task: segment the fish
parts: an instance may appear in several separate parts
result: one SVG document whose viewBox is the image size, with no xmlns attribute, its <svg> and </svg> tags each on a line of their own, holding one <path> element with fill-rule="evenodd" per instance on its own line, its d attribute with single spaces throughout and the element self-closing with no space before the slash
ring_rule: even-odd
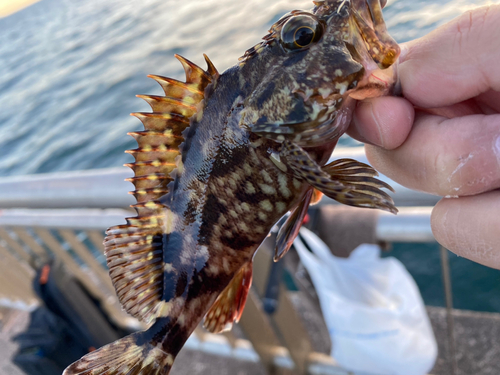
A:
<svg viewBox="0 0 500 375">
<path fill-rule="evenodd" d="M 220 73 L 205 54 L 206 70 L 176 54 L 186 73 L 185 82 L 162 76 L 151 75 L 163 88 L 165 96 L 138 95 L 152 107 L 152 112 L 132 114 L 144 124 L 144 130 L 130 133 L 138 143 L 138 148 L 127 151 L 136 160 L 128 165 L 134 172 L 133 178 L 136 216 L 127 218 L 125 224 L 108 228 L 104 244 L 109 273 L 121 304 L 126 312 L 150 327 L 146 330 L 134 333 L 88 354 L 66 368 L 63 375 L 167 375 L 184 343 L 202 320 L 207 331 L 220 332 L 229 329 L 241 316 L 252 281 L 252 258 L 274 225 L 289 212 L 288 217 L 278 233 L 274 261 L 281 259 L 291 247 L 309 207 L 325 195 L 347 205 L 397 212 L 392 199 L 383 189 L 392 189 L 389 185 L 377 179 L 377 172 L 370 166 L 348 158 L 327 163 L 339 138 L 348 129 L 356 101 L 368 97 L 392 94 L 396 72 L 395 66 L 400 50 L 385 28 L 380 0 L 315 0 L 311 10 L 293 10 L 274 23 L 262 41 L 245 52 L 236 65 Z"/>
</svg>

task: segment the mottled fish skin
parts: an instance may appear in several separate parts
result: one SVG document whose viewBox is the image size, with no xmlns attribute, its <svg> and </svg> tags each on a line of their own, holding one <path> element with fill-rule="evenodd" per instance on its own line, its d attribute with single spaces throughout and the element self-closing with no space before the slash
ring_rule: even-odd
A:
<svg viewBox="0 0 500 375">
<path fill-rule="evenodd" d="M 63 375 L 101 375 L 168 374 L 175 358 L 192 332 L 206 315 L 205 325 L 211 332 L 220 332 L 239 318 L 250 286 L 252 261 L 255 252 L 278 220 L 289 211 L 293 213 L 278 236 L 279 247 L 275 259 L 281 258 L 289 248 L 310 202 L 320 196 L 319 191 L 345 204 L 396 211 L 390 196 L 380 190 L 389 186 L 375 179 L 376 173 L 371 167 L 349 159 L 326 164 L 339 138 L 349 126 L 356 99 L 389 93 L 392 75 L 389 68 L 396 60 L 400 50 L 385 30 L 379 0 L 318 0 L 311 11 L 292 11 L 276 23 L 262 42 L 246 52 L 237 65 L 220 74 L 207 58 L 207 72 L 178 56 L 186 71 L 186 83 L 162 77 L 153 76 L 165 89 L 165 97 L 141 96 L 152 105 L 153 113 L 136 115 L 145 125 L 145 131 L 132 133 L 139 143 L 138 149 L 130 151 L 137 161 L 130 165 L 134 172 L 137 217 L 127 219 L 127 224 L 110 228 L 105 244 L 110 274 L 121 302 L 128 313 L 152 325 L 147 331 L 136 333 L 89 354 L 67 368 Z"/>
<path fill-rule="evenodd" d="M 280 170 L 270 159 L 270 152 L 280 149 L 276 142 L 255 135 L 240 127 L 238 123 L 240 110 L 239 103 L 245 92 L 238 93 L 234 88 L 239 72 L 237 68 L 220 77 L 215 91 L 208 102 L 204 112 L 203 119 L 227 114 L 224 126 L 203 128 L 203 120 L 191 124 L 182 153 L 183 167 L 172 191 L 165 199 L 174 216 L 172 230 L 167 239 L 165 262 L 172 265 L 172 272 L 165 274 L 169 284 L 183 285 L 171 291 L 172 295 L 164 296 L 164 301 L 175 300 L 188 337 L 206 311 L 240 268 L 252 259 L 254 253 L 263 241 L 274 224 L 292 207 L 298 203 L 302 196 L 311 186 Z M 164 350 L 170 353 L 176 353 L 175 343 L 167 336 L 163 342 Z M 226 92 L 233 92 L 232 102 L 227 100 Z M 185 313 L 193 311 L 195 305 L 199 307 L 198 313 Z"/>
</svg>

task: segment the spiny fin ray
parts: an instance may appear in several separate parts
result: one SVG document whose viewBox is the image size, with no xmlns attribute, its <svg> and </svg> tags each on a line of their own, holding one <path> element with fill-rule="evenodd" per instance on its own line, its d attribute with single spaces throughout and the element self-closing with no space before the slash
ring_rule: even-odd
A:
<svg viewBox="0 0 500 375">
<path fill-rule="evenodd" d="M 385 188 L 392 189 L 388 184 L 375 178 L 378 174 L 373 168 L 366 164 L 350 159 L 342 159 L 321 167 L 312 159 L 306 151 L 296 144 L 290 141 L 286 140 L 282 143 L 282 148 L 280 153 L 280 157 L 291 169 L 298 178 L 304 180 L 327 196 L 344 204 L 359 207 L 372 208 L 376 208 L 396 214 L 398 212 L 391 197 L 380 189 Z"/>
<path fill-rule="evenodd" d="M 168 226 L 172 225 L 173 215 L 161 198 L 169 193 L 168 185 L 173 179 L 181 156 L 180 146 L 184 141 L 183 133 L 190 123 L 190 119 L 203 109 L 204 92 L 208 85 L 216 81 L 218 72 L 206 56 L 208 71 L 204 70 L 183 57 L 176 55 L 186 71 L 186 83 L 169 78 L 157 76 L 150 76 L 162 86 L 166 96 L 139 95 L 152 106 L 153 113 L 132 113 L 144 124 L 144 130 L 128 133 L 138 142 L 138 147 L 127 152 L 135 158 L 134 163 L 125 164 L 133 170 L 135 176 L 126 180 L 134 183 L 135 189 L 132 193 L 138 203 L 132 206 L 137 211 L 137 217 L 126 218 L 127 224 L 112 227 L 107 232 L 105 243 L 105 251 L 111 278 L 121 304 L 128 313 L 140 320 L 148 323 L 157 318 L 158 306 L 163 294 L 163 234 Z"/>
</svg>

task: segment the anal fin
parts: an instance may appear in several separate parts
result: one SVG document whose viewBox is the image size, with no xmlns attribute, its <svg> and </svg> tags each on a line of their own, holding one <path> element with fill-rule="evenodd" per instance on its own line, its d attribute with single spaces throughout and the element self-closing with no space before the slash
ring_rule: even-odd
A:
<svg viewBox="0 0 500 375">
<path fill-rule="evenodd" d="M 299 232 L 300 228 L 307 213 L 308 208 L 312 198 L 314 189 L 310 188 L 292 213 L 281 227 L 277 237 L 274 261 L 277 262 L 287 253 L 293 243 Z"/>
<path fill-rule="evenodd" d="M 244 265 L 236 274 L 231 281 L 219 296 L 210 309 L 205 317 L 204 326 L 207 330 L 213 333 L 220 333 L 225 331 L 229 331 L 232 327 L 233 323 L 238 322 L 242 314 L 252 282 L 252 277 L 253 263 L 250 261 Z"/>
<path fill-rule="evenodd" d="M 333 162 L 323 167 L 321 167 L 311 158 L 307 152 L 295 143 L 288 141 L 283 141 L 280 155 L 280 159 L 288 165 L 296 177 L 304 180 L 327 196 L 341 203 L 352 206 L 368 208 L 376 208 L 396 214 L 398 212 L 391 197 L 385 192 L 380 189 L 384 188 L 393 190 L 388 184 L 375 178 L 378 174 L 371 166 L 351 159 L 341 159 Z"/>
</svg>

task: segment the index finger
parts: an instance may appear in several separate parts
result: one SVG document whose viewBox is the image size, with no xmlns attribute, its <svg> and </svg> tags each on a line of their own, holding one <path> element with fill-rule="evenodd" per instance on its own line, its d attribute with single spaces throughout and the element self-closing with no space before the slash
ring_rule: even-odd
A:
<svg viewBox="0 0 500 375">
<path fill-rule="evenodd" d="M 490 90 L 500 91 L 500 50 L 497 45 L 500 38 L 500 5 L 491 5 L 470 10 L 457 18 L 420 39 L 410 42 L 404 46 L 400 59 L 399 72 L 403 94 L 408 99 L 416 106 L 426 108 L 442 107 L 458 103 Z"/>
</svg>

